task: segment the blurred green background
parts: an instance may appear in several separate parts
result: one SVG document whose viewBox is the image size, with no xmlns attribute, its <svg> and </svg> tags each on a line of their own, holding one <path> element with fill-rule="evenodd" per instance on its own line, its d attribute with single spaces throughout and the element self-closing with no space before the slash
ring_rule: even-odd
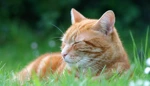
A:
<svg viewBox="0 0 150 86">
<path fill-rule="evenodd" d="M 130 33 L 131 30 L 138 46 L 137 48 L 137 52 L 141 55 L 143 52 L 145 39 L 145 35 L 147 31 L 150 21 L 150 1 L 142 0 L 123 0 L 125 1 L 119 0 L 0 0 L 0 61 L 0 65 L 5 64 L 5 66 L 8 70 L 17 69 L 19 70 L 21 68 L 34 59 L 38 56 L 45 53 L 49 52 L 53 52 L 60 51 L 60 38 L 62 35 L 71 24 L 70 12 L 71 8 L 74 8 L 80 12 L 85 16 L 89 18 L 93 18 L 97 19 L 100 18 L 103 13 L 108 10 L 112 10 L 115 12 L 116 18 L 116 23 L 115 25 L 119 33 L 121 39 L 130 57 L 131 60 L 132 58 L 132 43 Z"/>
</svg>

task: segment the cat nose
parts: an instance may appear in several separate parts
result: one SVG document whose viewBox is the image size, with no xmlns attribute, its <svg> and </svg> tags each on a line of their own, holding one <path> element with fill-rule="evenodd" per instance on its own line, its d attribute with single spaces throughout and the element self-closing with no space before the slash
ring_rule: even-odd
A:
<svg viewBox="0 0 150 86">
<path fill-rule="evenodd" d="M 61 55 L 64 57 L 62 58 L 65 58 L 67 54 L 65 53 Z"/>
</svg>

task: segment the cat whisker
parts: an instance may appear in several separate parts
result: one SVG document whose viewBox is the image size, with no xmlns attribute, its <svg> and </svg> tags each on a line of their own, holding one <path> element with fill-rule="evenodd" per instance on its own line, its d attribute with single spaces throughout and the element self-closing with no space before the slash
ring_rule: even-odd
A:
<svg viewBox="0 0 150 86">
<path fill-rule="evenodd" d="M 64 34 L 64 33 L 60 28 L 55 25 L 51 23 L 50 24 L 55 27 L 63 34 Z"/>
</svg>

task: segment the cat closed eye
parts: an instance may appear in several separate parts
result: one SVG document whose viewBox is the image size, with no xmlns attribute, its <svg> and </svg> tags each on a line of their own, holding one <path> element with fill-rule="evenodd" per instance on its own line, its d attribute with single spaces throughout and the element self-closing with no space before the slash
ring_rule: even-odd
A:
<svg viewBox="0 0 150 86">
<path fill-rule="evenodd" d="M 82 42 L 83 41 L 77 41 L 79 42 L 74 42 L 74 44 L 78 44 Z"/>
</svg>

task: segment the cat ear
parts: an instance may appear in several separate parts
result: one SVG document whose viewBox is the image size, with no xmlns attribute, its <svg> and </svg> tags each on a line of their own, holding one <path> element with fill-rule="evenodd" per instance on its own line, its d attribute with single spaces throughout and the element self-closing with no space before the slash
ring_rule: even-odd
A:
<svg viewBox="0 0 150 86">
<path fill-rule="evenodd" d="M 106 35 L 111 34 L 113 31 L 114 26 L 115 22 L 115 16 L 113 11 L 109 10 L 110 11 L 105 12 L 102 16 L 94 26 L 94 28 L 93 29 L 104 32 Z"/>
<path fill-rule="evenodd" d="M 75 22 L 80 22 L 82 20 L 86 19 L 84 16 L 73 8 L 71 10 L 71 18 L 72 24 L 77 23 Z"/>
</svg>

